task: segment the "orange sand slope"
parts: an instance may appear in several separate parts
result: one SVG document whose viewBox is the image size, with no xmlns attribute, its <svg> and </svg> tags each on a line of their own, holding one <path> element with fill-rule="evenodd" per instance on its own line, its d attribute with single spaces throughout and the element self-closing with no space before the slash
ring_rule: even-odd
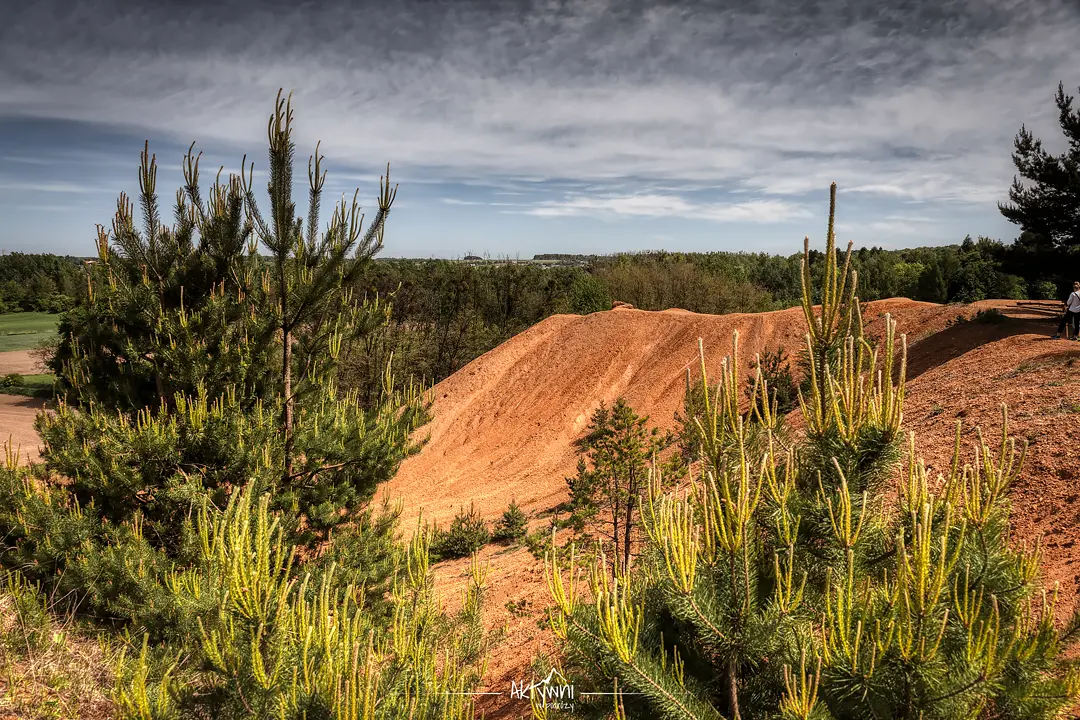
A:
<svg viewBox="0 0 1080 720">
<path fill-rule="evenodd" d="M 419 512 L 445 527 L 458 507 L 474 502 L 485 518 L 496 519 L 512 498 L 533 513 L 550 509 L 566 498 L 565 476 L 572 474 L 577 460 L 572 447 L 598 403 L 622 396 L 661 427 L 670 427 L 683 399 L 685 368 L 697 366 L 697 338 L 705 340 L 707 369 L 715 376 L 721 357 L 730 353 L 732 332 L 739 330 L 741 371 L 747 371 L 756 352 L 781 346 L 793 353 L 801 347 L 806 325 L 800 308 L 761 314 L 710 316 L 681 311 L 649 312 L 622 308 L 586 316 L 554 316 L 474 361 L 434 388 L 434 421 L 424 429 L 431 439 L 419 454 L 407 460 L 385 491 L 403 501 L 407 531 Z M 987 301 L 968 306 L 946 306 L 896 299 L 870 303 L 864 318 L 868 333 L 880 336 L 886 311 L 895 318 L 910 347 L 905 427 L 916 432 L 920 452 L 930 466 L 944 469 L 950 459 L 956 420 L 965 422 L 965 443 L 974 438 L 975 424 L 992 440 L 1000 431 L 1000 402 L 1010 403 L 1010 433 L 1031 444 L 1023 481 L 1014 491 L 1014 539 L 1022 542 L 1046 535 L 1046 582 L 1061 582 L 1062 615 L 1071 610 L 1080 573 L 1080 547 L 1073 544 L 1080 531 L 1080 451 L 1068 436 L 1080 412 L 1080 343 L 1049 340 L 1057 308 L 1009 301 Z M 484 622 L 490 627 L 506 627 L 505 640 L 491 652 L 486 686 L 497 693 L 527 673 L 531 654 L 552 648 L 550 634 L 538 628 L 548 597 L 541 566 L 526 550 L 487 546 L 480 555 L 490 566 Z M 437 582 L 452 608 L 467 582 L 467 560 L 437 565 Z M 500 696 L 488 696 L 482 702 L 487 718 L 517 717 L 526 710 Z M 1007 318 L 1001 323 L 951 323 L 956 319 L 993 307 Z"/>
<path fill-rule="evenodd" d="M 732 331 L 739 330 L 741 371 L 748 371 L 756 353 L 782 346 L 793 353 L 801 347 L 806 326 L 801 308 L 761 314 L 703 315 L 680 310 L 653 312 L 619 308 L 586 316 L 560 315 L 548 318 L 477 359 L 434 388 L 434 421 L 424 429 L 431 439 L 421 453 L 406 461 L 386 490 L 405 501 L 405 515 L 412 517 L 423 508 L 424 517 L 445 524 L 461 505 L 473 501 L 484 516 L 497 517 L 512 498 L 528 510 L 548 509 L 565 498 L 564 476 L 573 473 L 576 462 L 572 442 L 580 436 L 598 403 L 624 396 L 633 407 L 663 427 L 670 427 L 683 400 L 686 369 L 698 367 L 698 337 L 704 340 L 708 372 L 716 373 L 721 358 L 732 351 Z M 883 330 L 882 314 L 889 312 L 900 322 L 902 332 L 925 331 L 957 313 L 953 308 L 904 300 L 871 302 L 865 319 L 869 333 Z"/>
</svg>

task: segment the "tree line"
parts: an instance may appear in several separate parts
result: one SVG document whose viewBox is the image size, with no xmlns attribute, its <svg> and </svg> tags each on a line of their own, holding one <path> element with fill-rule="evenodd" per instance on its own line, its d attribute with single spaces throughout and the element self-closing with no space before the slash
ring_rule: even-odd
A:
<svg viewBox="0 0 1080 720">
<path fill-rule="evenodd" d="M 85 288 L 85 277 L 82 269 L 83 259 L 78 257 L 14 252 L 0 255 L 0 313 L 23 312 L 37 312 L 58 313 L 72 307 Z"/>
<path fill-rule="evenodd" d="M 800 303 L 800 257 L 740 252 L 687 253 L 659 251 L 591 258 L 588 266 L 547 267 L 525 263 L 475 265 L 448 260 L 376 260 L 362 277 L 347 279 L 353 293 L 377 303 L 387 320 L 367 338 L 364 353 L 353 352 L 342 358 L 342 381 L 368 395 L 376 390 L 385 364 L 392 356 L 396 366 L 415 379 L 436 382 L 459 370 L 470 361 L 545 318 L 558 313 L 588 313 L 608 309 L 616 299 L 646 310 L 677 308 L 706 313 L 760 312 L 791 307 Z M 954 245 L 896 250 L 863 247 L 852 254 L 852 266 L 858 273 L 863 300 L 904 297 L 931 302 L 972 302 L 989 298 L 1022 299 L 1057 299 L 1067 287 L 1065 274 L 1060 274 L 1061 286 L 1047 275 L 1032 272 L 1032 250 L 982 237 Z M 14 253 L 0 257 L 0 311 L 63 311 L 77 306 L 86 291 L 88 266 L 80 258 Z M 824 269 L 824 253 L 812 250 L 810 269 L 816 279 Z M 269 258 L 257 257 L 252 262 L 268 267 Z"/>
</svg>

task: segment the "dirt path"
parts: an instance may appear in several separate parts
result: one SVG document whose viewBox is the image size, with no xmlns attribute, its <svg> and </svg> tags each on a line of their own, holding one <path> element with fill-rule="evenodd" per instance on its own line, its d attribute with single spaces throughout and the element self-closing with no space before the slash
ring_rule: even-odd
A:
<svg viewBox="0 0 1080 720">
<path fill-rule="evenodd" d="M 0 394 L 0 446 L 9 444 L 12 449 L 18 449 L 22 462 L 38 459 L 39 440 L 33 426 L 36 416 L 44 406 L 44 401 L 23 396 Z M 36 374 L 46 372 L 29 350 L 0 352 L 0 377 L 9 373 L 18 373 L 23 375 Z"/>
<path fill-rule="evenodd" d="M 33 425 L 37 415 L 44 407 L 44 401 L 39 399 L 13 395 L 0 394 L 0 445 L 8 445 L 14 450 L 18 450 L 22 462 L 38 459 L 39 440 Z"/>
<path fill-rule="evenodd" d="M 32 354 L 29 350 L 12 351 L 0 352 L 0 376 L 9 373 L 17 373 L 25 375 L 32 374 L 40 374 L 47 371 Z"/>
</svg>

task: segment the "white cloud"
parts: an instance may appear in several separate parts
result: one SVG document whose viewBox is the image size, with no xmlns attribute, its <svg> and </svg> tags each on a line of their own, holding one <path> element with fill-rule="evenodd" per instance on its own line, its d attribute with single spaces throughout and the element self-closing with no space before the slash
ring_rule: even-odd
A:
<svg viewBox="0 0 1080 720">
<path fill-rule="evenodd" d="M 55 193 L 78 194 L 112 192 L 97 186 L 63 182 L 40 182 L 11 180 L 13 181 L 0 181 L 0 191 L 43 193 Z"/>
<path fill-rule="evenodd" d="M 614 216 L 635 217 L 664 217 L 707 220 L 722 222 L 778 223 L 794 219 L 811 217 L 810 213 L 800 205 L 778 200 L 759 200 L 737 203 L 694 203 L 675 195 L 642 194 L 638 195 L 599 197 L 572 197 L 559 201 L 546 201 L 520 212 L 524 214 L 546 217 L 585 216 L 610 217 Z"/>
<path fill-rule="evenodd" d="M 461 2 L 439 9 L 407 3 L 361 12 L 334 5 L 284 18 L 252 8 L 237 20 L 205 17 L 203 9 L 173 18 L 178 36 L 188 35 L 194 45 L 163 49 L 142 26 L 167 10 L 96 12 L 94 3 L 77 3 L 84 15 L 114 18 L 99 25 L 45 22 L 65 6 L 44 2 L 8 10 L 20 20 L 0 54 L 0 115 L 41 116 L 152 130 L 181 140 L 230 145 L 253 151 L 257 167 L 264 164 L 265 121 L 278 86 L 295 87 L 296 135 L 300 165 L 322 137 L 333 188 L 374 185 L 384 162 L 393 162 L 395 183 L 458 182 L 519 194 L 522 182 L 580 181 L 571 198 L 537 203 L 521 212 L 535 216 L 685 217 L 727 222 L 773 223 L 808 217 L 804 206 L 786 199 L 822 192 L 835 180 L 843 193 L 895 204 L 912 201 L 963 203 L 995 214 L 994 202 L 1003 199 L 1013 172 L 1009 157 L 1012 137 L 1023 122 L 1038 133 L 1056 135 L 1052 94 L 1058 78 L 1075 83 L 1080 60 L 1080 15 L 1063 0 L 1019 4 L 1013 0 L 928 0 L 894 12 L 887 3 L 843 3 L 850 24 L 834 24 L 839 4 L 822 0 L 814 17 L 800 15 L 787 3 L 762 3 L 760 14 L 700 7 L 654 7 L 635 17 L 613 2 L 533 3 L 524 12 L 497 11 Z M 723 188 L 751 199 L 734 203 L 694 203 L 679 195 L 694 188 Z M 445 204 L 473 203 L 444 197 Z"/>
</svg>

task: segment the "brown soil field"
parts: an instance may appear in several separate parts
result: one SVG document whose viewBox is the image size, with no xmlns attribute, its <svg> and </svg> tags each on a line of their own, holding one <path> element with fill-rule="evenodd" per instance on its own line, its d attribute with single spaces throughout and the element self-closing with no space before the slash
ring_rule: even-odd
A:
<svg viewBox="0 0 1080 720">
<path fill-rule="evenodd" d="M 0 394 L 0 444 L 19 452 L 19 455 L 23 462 L 37 460 L 39 456 L 39 440 L 33 424 L 38 413 L 42 411 L 45 405 L 43 400 L 29 397 Z"/>
<path fill-rule="evenodd" d="M 574 473 L 576 458 L 572 444 L 582 433 L 594 408 L 622 396 L 661 428 L 671 428 L 682 401 L 686 368 L 697 368 L 698 338 L 704 342 L 708 372 L 716 374 L 721 358 L 732 351 L 732 331 L 739 330 L 740 371 L 747 372 L 756 353 L 781 346 L 793 353 L 802 345 L 805 322 L 800 308 L 762 314 L 702 315 L 679 310 L 651 312 L 622 307 L 586 316 L 554 315 L 484 355 L 433 388 L 434 418 L 421 432 L 429 440 L 421 452 L 407 460 L 383 492 L 404 504 L 403 531 L 412 531 L 419 516 L 446 526 L 459 508 L 474 503 L 485 519 L 496 520 L 512 499 L 536 517 L 567 499 L 565 477 Z M 961 419 L 968 460 L 976 426 L 980 426 L 992 447 L 1001 430 L 1001 402 L 1009 402 L 1010 434 L 1029 445 L 1023 478 L 1012 490 L 1014 542 L 1043 541 L 1045 583 L 1060 585 L 1059 615 L 1067 616 L 1074 605 L 1080 578 L 1080 393 L 1080 343 L 1048 338 L 1059 313 L 1055 306 L 1011 301 L 986 301 L 970 305 L 940 305 L 897 299 L 868 303 L 864 316 L 868 333 L 880 336 L 885 313 L 891 313 L 908 339 L 908 389 L 904 425 L 915 434 L 919 453 L 932 468 L 945 468 L 950 461 L 956 422 Z M 489 627 L 506 629 L 500 642 L 490 650 L 485 691 L 507 693 L 511 679 L 525 679 L 533 654 L 552 650 L 551 634 L 542 628 L 549 600 L 542 565 L 526 549 L 488 545 L 479 555 L 489 566 L 484 618 Z M 40 402 L 0 394 L 0 435 L 13 434 L 25 452 L 36 444 L 32 424 Z M 437 564 L 437 584 L 451 608 L 458 604 L 468 576 L 468 560 Z M 506 694 L 485 696 L 480 705 L 487 718 L 514 718 L 528 715 L 528 703 L 508 701 Z M 996 323 L 954 321 L 994 308 L 1004 317 Z M 798 427 L 798 411 L 789 419 Z"/>
</svg>

